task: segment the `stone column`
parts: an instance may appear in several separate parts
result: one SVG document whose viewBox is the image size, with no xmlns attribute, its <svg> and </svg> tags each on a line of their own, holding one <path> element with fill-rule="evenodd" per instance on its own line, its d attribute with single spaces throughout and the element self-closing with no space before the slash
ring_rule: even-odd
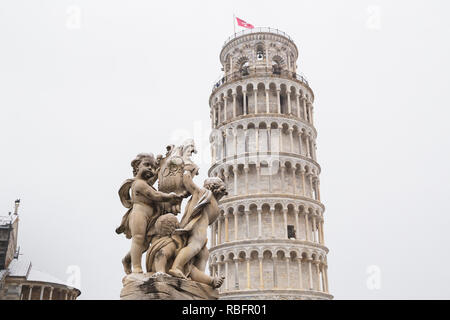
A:
<svg viewBox="0 0 450 320">
<path fill-rule="evenodd" d="M 248 130 L 246 127 L 244 130 L 244 153 L 248 153 L 249 152 L 248 143 Z"/>
<path fill-rule="evenodd" d="M 277 256 L 276 253 L 274 257 L 272 254 L 272 262 L 273 278 L 273 282 L 274 288 L 278 288 L 278 280 L 277 273 L 278 275 L 277 268 L 277 264 L 276 262 Z"/>
<path fill-rule="evenodd" d="M 221 121 L 220 112 L 220 102 L 218 102 L 217 105 L 217 126 L 220 126 Z"/>
<path fill-rule="evenodd" d="M 322 241 L 322 244 L 324 244 L 324 223 L 323 218 L 320 223 L 320 229 Z"/>
<path fill-rule="evenodd" d="M 287 224 L 288 224 L 287 217 L 288 209 L 283 209 L 283 213 L 284 225 L 284 230 L 285 238 L 288 239 Z"/>
<path fill-rule="evenodd" d="M 246 275 L 247 285 L 247 289 L 250 289 L 251 287 L 250 269 L 250 259 L 251 259 L 250 257 L 246 257 Z"/>
<path fill-rule="evenodd" d="M 269 113 L 270 112 L 269 105 L 269 89 L 266 89 L 265 92 L 266 96 L 265 94 L 266 100 L 266 113 Z"/>
<path fill-rule="evenodd" d="M 243 90 L 243 111 L 244 115 L 247 115 L 248 114 L 247 105 L 246 96 L 246 92 L 247 91 Z"/>
<path fill-rule="evenodd" d="M 258 92 L 257 88 L 253 90 L 254 94 L 254 98 L 255 110 L 255 114 L 258 114 L 258 110 L 257 95 L 257 90 Z"/>
<path fill-rule="evenodd" d="M 224 162 L 224 160 L 226 157 L 226 135 L 227 135 L 225 131 L 221 131 L 222 135 L 221 136 L 221 149 L 220 151 L 222 159 L 222 162 Z"/>
<path fill-rule="evenodd" d="M 305 179 L 305 171 L 302 167 L 300 173 L 301 173 L 302 185 L 302 193 L 304 197 L 306 196 L 306 192 Z"/>
<path fill-rule="evenodd" d="M 324 271 L 325 279 L 326 289 L 326 293 L 329 293 L 328 279 L 327 268 L 328 268 L 326 264 L 324 264 Z"/>
<path fill-rule="evenodd" d="M 306 156 L 310 158 L 311 157 L 310 148 L 309 140 L 309 136 L 306 136 Z"/>
<path fill-rule="evenodd" d="M 320 194 L 320 180 L 318 179 L 316 180 L 317 196 L 317 200 L 320 201 L 321 201 Z"/>
<path fill-rule="evenodd" d="M 309 241 L 310 237 L 309 236 L 309 227 L 308 214 L 309 213 L 305 212 L 305 235 L 306 241 Z"/>
<path fill-rule="evenodd" d="M 229 73 L 232 77 L 233 73 L 233 58 L 234 57 L 230 56 L 230 66 Z"/>
<path fill-rule="evenodd" d="M 43 296 L 45 287 L 44 286 L 40 286 L 40 295 L 39 300 L 43 300 Z"/>
<path fill-rule="evenodd" d="M 312 140 L 312 147 L 311 145 L 313 156 L 313 160 L 317 161 L 316 148 L 316 144 L 313 138 Z"/>
<path fill-rule="evenodd" d="M 322 287 L 322 291 L 325 292 L 326 292 L 326 285 L 324 273 L 324 268 L 322 263 L 321 271 Z"/>
<path fill-rule="evenodd" d="M 308 264 L 309 280 L 308 278 L 309 284 L 308 282 L 309 286 L 309 290 L 313 290 L 314 289 L 313 286 L 312 269 L 312 259 L 310 258 L 308 258 Z"/>
<path fill-rule="evenodd" d="M 237 182 L 238 184 L 238 179 L 237 174 L 238 176 L 238 170 L 237 165 L 234 165 L 233 167 L 234 183 L 234 196 L 237 196 L 238 194 L 238 189 Z"/>
<path fill-rule="evenodd" d="M 224 173 L 224 182 L 228 190 L 229 183 L 228 182 L 229 175 L 228 170 L 228 169 L 226 166 Z"/>
<path fill-rule="evenodd" d="M 279 144 L 278 150 L 279 148 L 278 152 L 282 152 L 283 150 L 283 127 L 280 127 L 280 132 L 278 144 Z"/>
<path fill-rule="evenodd" d="M 304 120 L 305 121 L 307 121 L 307 117 L 306 104 L 306 98 L 305 100 L 304 96 L 302 100 L 303 104 Z"/>
<path fill-rule="evenodd" d="M 314 121 L 313 120 L 313 106 L 314 105 L 310 104 L 310 110 L 309 108 L 310 112 L 310 122 L 312 125 Z"/>
<path fill-rule="evenodd" d="M 49 300 L 52 300 L 53 296 L 53 294 L 54 288 L 52 287 L 50 287 Z"/>
<path fill-rule="evenodd" d="M 317 228 L 318 238 L 318 242 L 321 244 L 323 244 L 321 230 L 321 218 L 319 215 L 316 222 L 317 224 Z"/>
<path fill-rule="evenodd" d="M 32 299 L 32 295 L 33 285 L 30 285 L 29 288 L 28 300 L 31 300 Z"/>
<path fill-rule="evenodd" d="M 229 277 L 228 266 L 228 260 L 225 260 L 225 290 L 228 291 L 229 291 L 229 282 L 228 275 Z"/>
<path fill-rule="evenodd" d="M 314 214 L 312 217 L 312 226 L 313 242 L 317 242 L 316 229 L 316 218 Z"/>
<path fill-rule="evenodd" d="M 223 97 L 224 101 L 224 122 L 228 121 L 227 120 L 227 96 L 225 96 Z"/>
<path fill-rule="evenodd" d="M 234 155 L 237 155 L 238 151 L 237 153 L 237 136 L 238 134 L 237 129 L 234 129 L 233 132 L 233 141 L 234 151 Z"/>
<path fill-rule="evenodd" d="M 263 289 L 264 288 L 263 275 L 263 258 L 261 257 L 259 257 L 259 277 L 260 289 Z"/>
<path fill-rule="evenodd" d="M 237 208 L 234 212 L 234 240 L 237 241 L 238 239 L 238 213 Z"/>
<path fill-rule="evenodd" d="M 249 167 L 247 166 L 244 167 L 245 179 L 245 193 L 247 194 L 249 193 L 248 188 L 248 175 Z"/>
<path fill-rule="evenodd" d="M 287 96 L 288 108 L 288 114 L 292 114 L 291 102 L 290 95 L 291 92 L 290 91 L 286 91 Z"/>
<path fill-rule="evenodd" d="M 281 114 L 281 109 L 280 94 L 280 89 L 276 89 L 277 95 L 277 106 L 278 114 Z"/>
<path fill-rule="evenodd" d="M 294 148 L 293 145 L 293 129 L 291 126 L 288 130 L 290 139 L 290 152 L 292 153 Z"/>
<path fill-rule="evenodd" d="M 311 172 L 308 176 L 310 184 L 310 194 L 311 194 L 310 198 L 313 199 L 313 188 L 314 188 L 312 180 L 312 174 Z"/>
<path fill-rule="evenodd" d="M 316 268 L 317 278 L 317 283 L 316 290 L 319 291 L 320 291 L 320 274 L 319 265 L 319 261 L 316 261 L 315 259 L 314 264 Z"/>
<path fill-rule="evenodd" d="M 66 289 L 65 293 L 65 297 L 64 300 L 68 300 L 68 292 Z"/>
<path fill-rule="evenodd" d="M 249 239 L 250 237 L 249 216 L 250 213 L 247 209 L 245 212 L 246 224 L 246 239 Z"/>
<path fill-rule="evenodd" d="M 228 230 L 229 232 L 228 223 L 229 223 L 228 218 L 228 212 L 226 212 L 224 213 L 225 221 L 225 242 L 229 242 L 229 237 Z"/>
<path fill-rule="evenodd" d="M 294 210 L 295 220 L 297 233 L 296 231 L 296 239 L 299 239 L 300 234 L 300 230 L 299 217 L 300 213 L 298 210 L 298 212 Z"/>
<path fill-rule="evenodd" d="M 259 150 L 259 128 L 255 128 L 255 137 L 256 151 L 258 154 Z"/>
<path fill-rule="evenodd" d="M 297 258 L 298 263 L 299 277 L 299 289 L 303 289 L 302 272 L 302 258 L 300 257 Z"/>
<path fill-rule="evenodd" d="M 213 123 L 212 127 L 215 128 L 216 128 L 216 117 L 217 117 L 216 113 L 216 109 L 214 103 L 213 105 L 213 109 L 212 107 L 213 111 Z"/>
<path fill-rule="evenodd" d="M 272 172 L 273 166 L 272 168 L 272 163 L 269 163 L 268 166 L 269 173 L 268 178 L 269 193 L 272 193 L 272 178 L 273 174 Z"/>
<path fill-rule="evenodd" d="M 295 195 L 297 193 L 296 180 L 296 168 L 294 167 L 292 167 L 292 172 L 293 188 L 293 194 Z"/>
<path fill-rule="evenodd" d="M 299 141 L 299 154 L 302 155 L 302 133 L 300 132 L 298 133 Z"/>
<path fill-rule="evenodd" d="M 262 238 L 262 216 L 261 218 L 262 213 L 262 209 L 257 209 L 258 217 L 258 238 Z"/>
<path fill-rule="evenodd" d="M 300 95 L 296 93 L 296 99 L 297 113 L 297 117 L 300 118 L 301 118 L 300 113 L 300 101 L 299 99 Z"/>
<path fill-rule="evenodd" d="M 284 191 L 285 179 L 284 175 L 285 177 L 285 165 L 283 164 L 280 165 L 281 172 L 280 179 L 281 179 L 280 188 L 281 193 L 285 192 Z"/>
<path fill-rule="evenodd" d="M 287 288 L 290 288 L 290 281 L 291 283 L 290 278 L 290 257 L 285 257 L 286 268 L 287 272 Z"/>
<path fill-rule="evenodd" d="M 272 238 L 275 238 L 275 225 L 274 210 L 275 210 L 274 208 L 270 208 L 271 218 L 271 234 Z"/>
<path fill-rule="evenodd" d="M 233 100 L 233 117 L 236 117 L 237 113 L 236 100 L 236 93 L 234 93 L 232 94 Z"/>
<path fill-rule="evenodd" d="M 239 269 L 238 264 L 239 266 L 239 258 L 235 257 L 234 259 L 235 265 L 235 289 L 238 290 L 239 290 L 240 286 L 239 283 Z"/>
<path fill-rule="evenodd" d="M 260 166 L 258 162 L 256 165 L 256 170 L 257 186 L 257 194 L 261 193 L 260 192 Z"/>
<path fill-rule="evenodd" d="M 222 244 L 222 238 L 221 240 L 222 236 L 221 223 L 221 217 L 219 214 L 218 221 L 218 239 L 217 243 L 218 245 Z"/>
</svg>

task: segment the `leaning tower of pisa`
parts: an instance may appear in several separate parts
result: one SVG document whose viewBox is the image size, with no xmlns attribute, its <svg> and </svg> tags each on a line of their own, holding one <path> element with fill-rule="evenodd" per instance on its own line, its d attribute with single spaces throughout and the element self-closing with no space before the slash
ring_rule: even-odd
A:
<svg viewBox="0 0 450 320">
<path fill-rule="evenodd" d="M 219 274 L 226 277 L 225 283 L 220 289 L 220 299 L 332 299 L 328 288 L 327 265 L 327 248 L 324 243 L 324 207 L 320 199 L 320 168 L 316 156 L 316 140 L 317 134 L 314 124 L 313 110 L 314 94 L 305 78 L 297 73 L 298 48 L 288 35 L 276 29 L 268 28 L 256 28 L 235 34 L 225 41 L 220 54 L 223 74 L 213 87 L 209 101 L 212 121 L 211 145 L 212 165 L 208 175 L 223 178 L 229 194 L 220 201 L 221 215 L 211 227 L 209 268 L 212 274 Z"/>
</svg>

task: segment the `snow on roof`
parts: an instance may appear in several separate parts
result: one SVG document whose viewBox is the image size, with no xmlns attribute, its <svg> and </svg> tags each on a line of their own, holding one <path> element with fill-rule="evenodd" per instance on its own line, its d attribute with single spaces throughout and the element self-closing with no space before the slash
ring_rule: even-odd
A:
<svg viewBox="0 0 450 320">
<path fill-rule="evenodd" d="M 17 217 L 17 215 L 13 214 L 14 215 L 4 216 L 0 216 L 0 226 L 6 226 L 10 224 L 14 223 Z"/>
<path fill-rule="evenodd" d="M 32 268 L 27 278 L 28 281 L 32 281 L 41 282 L 51 283 L 63 285 L 66 285 L 66 283 L 57 278 L 52 276 L 48 274 Z"/>
<path fill-rule="evenodd" d="M 19 261 L 17 258 L 12 260 L 9 266 L 7 271 L 9 271 L 8 276 L 13 277 L 25 277 L 27 281 L 37 282 L 41 282 L 50 283 L 72 287 L 79 290 L 79 288 L 74 287 L 59 279 L 55 277 L 44 272 L 38 270 L 32 267 L 31 261 L 21 256 Z"/>
<path fill-rule="evenodd" d="M 14 277 L 27 277 L 31 268 L 31 261 L 30 261 L 25 258 L 21 258 L 20 261 L 17 259 L 13 259 L 9 265 L 8 269 L 9 271 L 9 276 Z"/>
</svg>

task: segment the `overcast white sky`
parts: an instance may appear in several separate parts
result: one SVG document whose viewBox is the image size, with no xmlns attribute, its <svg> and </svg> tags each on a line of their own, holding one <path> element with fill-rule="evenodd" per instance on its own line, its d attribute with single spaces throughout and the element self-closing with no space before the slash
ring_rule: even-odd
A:
<svg viewBox="0 0 450 320">
<path fill-rule="evenodd" d="M 130 162 L 138 152 L 164 153 L 165 146 L 184 134 L 194 136 L 202 152 L 196 159 L 202 168 L 198 183 L 203 181 L 209 167 L 209 96 L 213 82 L 220 74 L 219 52 L 225 39 L 233 33 L 232 13 L 257 26 L 270 26 L 285 31 L 295 40 L 300 52 L 299 65 L 315 92 L 315 121 L 318 132 L 318 160 L 322 167 L 321 197 L 325 205 L 325 239 L 330 251 L 328 259 L 330 288 L 336 299 L 450 298 L 449 248 L 450 238 L 449 170 L 450 44 L 449 1 L 263 1 L 162 1 L 62 0 L 34 1 L 7 0 L 0 2 L 0 213 L 7 214 L 16 198 L 22 199 L 19 239 L 22 253 L 32 260 L 34 267 L 65 280 L 67 266 L 78 265 L 81 271 L 82 299 L 118 299 L 123 273 L 120 261 L 131 242 L 113 233 L 125 211 L 118 198 L 117 191 L 122 182 L 131 176 Z M 367 284 L 370 267 L 380 271 L 380 287 L 372 291 Z"/>
</svg>

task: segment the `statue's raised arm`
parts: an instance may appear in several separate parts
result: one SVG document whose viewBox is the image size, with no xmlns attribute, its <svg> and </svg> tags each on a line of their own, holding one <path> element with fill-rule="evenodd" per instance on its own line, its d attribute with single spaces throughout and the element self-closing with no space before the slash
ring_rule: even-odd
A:
<svg viewBox="0 0 450 320">
<path fill-rule="evenodd" d="M 131 162 L 134 178 L 126 180 L 119 190 L 119 196 L 122 203 L 128 210 L 122 219 L 121 225 L 116 230 L 117 234 L 124 233 L 126 237 L 132 239 L 131 251 L 123 258 L 122 262 L 126 273 L 142 273 L 141 258 L 143 253 L 148 249 L 153 233 L 152 229 L 156 220 L 161 214 L 161 208 L 159 204 L 166 203 L 178 203 L 182 197 L 174 193 L 166 193 L 155 190 L 149 183 L 154 177 L 157 165 L 153 154 L 140 154 Z"/>
</svg>

